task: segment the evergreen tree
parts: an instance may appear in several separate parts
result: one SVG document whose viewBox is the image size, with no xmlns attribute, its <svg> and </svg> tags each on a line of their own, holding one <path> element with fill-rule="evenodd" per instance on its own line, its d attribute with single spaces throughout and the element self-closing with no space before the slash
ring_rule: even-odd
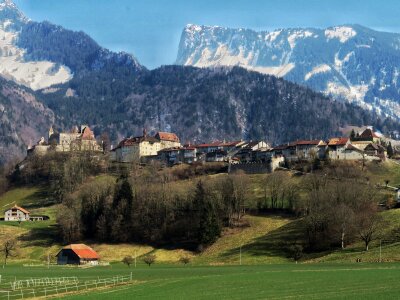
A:
<svg viewBox="0 0 400 300">
<path fill-rule="evenodd" d="M 391 143 L 390 141 L 387 147 L 387 154 L 390 159 L 394 154 L 393 148 Z"/>
<path fill-rule="evenodd" d="M 194 200 L 194 208 L 196 212 L 196 219 L 198 223 L 197 234 L 197 240 L 199 244 L 203 245 L 207 245 L 211 244 L 216 241 L 221 231 L 221 227 L 218 220 L 216 211 L 212 204 L 210 200 L 210 196 L 205 189 L 202 180 L 197 183 Z"/>
<path fill-rule="evenodd" d="M 350 139 L 353 140 L 354 140 L 354 139 L 356 136 L 354 129 L 353 128 L 350 134 Z"/>
<path fill-rule="evenodd" d="M 124 200 L 125 200 L 129 210 L 131 209 L 133 200 L 133 196 L 131 184 L 129 182 L 126 178 L 123 178 L 121 184 L 117 184 L 113 202 L 113 206 L 116 207 Z"/>
<path fill-rule="evenodd" d="M 203 206 L 201 212 L 199 225 L 198 232 L 199 243 L 203 245 L 208 245 L 214 243 L 220 235 L 221 231 L 221 227 L 218 220 L 215 209 L 212 204 L 208 201 L 206 201 Z"/>
</svg>

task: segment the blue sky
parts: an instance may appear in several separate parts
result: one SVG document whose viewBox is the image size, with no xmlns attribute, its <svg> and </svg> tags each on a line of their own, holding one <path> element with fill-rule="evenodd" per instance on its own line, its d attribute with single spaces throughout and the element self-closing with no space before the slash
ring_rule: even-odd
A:
<svg viewBox="0 0 400 300">
<path fill-rule="evenodd" d="M 334 25 L 357 23 L 369 27 L 380 30 L 400 32 L 400 1 L 396 0 L 256 0 L 226 0 L 222 1 L 216 0 L 104 0 L 15 0 L 15 2 L 28 17 L 36 21 L 46 20 L 63 26 L 69 29 L 85 31 L 101 45 L 112 50 L 129 52 L 136 56 L 142 64 L 149 68 L 154 68 L 162 65 L 174 63 L 181 33 L 184 26 L 189 23 L 208 25 L 218 25 L 230 27 L 241 27 L 259 30 L 269 30 L 286 27 L 318 27 L 322 28 Z"/>
</svg>

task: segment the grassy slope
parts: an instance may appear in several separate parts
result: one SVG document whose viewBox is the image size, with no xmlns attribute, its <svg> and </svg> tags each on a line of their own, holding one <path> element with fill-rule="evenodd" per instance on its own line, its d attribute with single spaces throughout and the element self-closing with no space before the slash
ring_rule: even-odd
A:
<svg viewBox="0 0 400 300">
<path fill-rule="evenodd" d="M 298 221 L 282 216 L 266 215 L 268 216 L 246 216 L 245 219 L 250 226 L 239 229 L 227 229 L 219 240 L 202 254 L 198 255 L 182 250 L 175 250 L 155 249 L 147 245 L 123 244 L 116 245 L 104 244 L 91 244 L 99 253 L 105 261 L 119 261 L 126 255 L 135 255 L 139 257 L 149 253 L 155 254 L 158 262 L 178 262 L 182 256 L 190 256 L 195 265 L 205 265 L 235 264 L 239 262 L 240 245 L 242 245 L 242 264 L 276 263 L 289 262 L 288 253 L 284 251 L 294 241 L 299 234 Z M 42 222 L 30 223 L 0 222 L 0 238 L 6 234 L 12 234 L 19 237 L 21 247 L 15 260 L 24 261 L 41 260 L 48 253 L 55 254 L 61 246 L 57 236 L 56 219 L 57 206 L 45 193 L 45 186 L 25 187 L 15 188 L 0 197 L 0 207 L 6 208 L 15 204 L 24 206 L 35 214 L 45 214 L 50 216 L 50 220 Z M 383 260 L 400 260 L 400 210 L 391 210 L 383 213 L 389 224 L 384 231 L 382 254 Z M 321 253 L 312 257 L 305 257 L 305 260 L 316 261 L 337 261 L 352 262 L 359 256 L 365 261 L 375 261 L 379 259 L 378 246 L 376 241 L 368 253 L 364 253 L 362 243 L 356 243 L 350 246 L 344 251 L 335 251 L 331 253 Z M 382 165 L 370 164 L 366 172 L 373 183 L 381 183 L 388 178 L 393 185 L 400 183 L 400 166 L 390 161 Z M 259 187 L 264 175 L 251 175 L 251 187 L 254 199 L 263 197 L 263 192 Z M 185 186 L 195 182 L 186 180 L 175 183 L 176 189 L 181 190 Z M 108 176 L 100 176 L 92 180 L 107 180 Z M 393 239 L 393 233 L 399 229 L 399 238 Z"/>
</svg>

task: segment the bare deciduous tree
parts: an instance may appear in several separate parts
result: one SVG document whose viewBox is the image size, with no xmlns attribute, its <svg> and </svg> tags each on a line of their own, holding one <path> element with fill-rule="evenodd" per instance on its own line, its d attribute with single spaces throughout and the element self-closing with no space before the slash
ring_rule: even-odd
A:
<svg viewBox="0 0 400 300">
<path fill-rule="evenodd" d="M 12 237 L 6 237 L 3 242 L 1 247 L 1 251 L 3 255 L 4 260 L 3 263 L 3 269 L 7 263 L 8 258 L 14 256 L 15 254 L 16 249 L 17 245 L 17 241 Z"/>
<path fill-rule="evenodd" d="M 143 259 L 143 261 L 150 267 L 154 262 L 155 264 L 156 258 L 156 256 L 152 254 L 148 254 L 150 255 L 146 255 Z"/>
</svg>

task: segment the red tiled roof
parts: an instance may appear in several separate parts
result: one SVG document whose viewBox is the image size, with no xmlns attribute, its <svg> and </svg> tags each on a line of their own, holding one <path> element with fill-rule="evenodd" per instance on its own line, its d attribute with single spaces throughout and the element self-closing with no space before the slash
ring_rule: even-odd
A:
<svg viewBox="0 0 400 300">
<path fill-rule="evenodd" d="M 296 144 L 297 145 L 317 145 L 322 141 L 320 140 L 299 140 L 301 141 L 297 141 Z"/>
<path fill-rule="evenodd" d="M 223 143 L 224 142 L 214 141 L 216 142 L 208 143 L 200 144 L 195 146 L 196 148 L 200 148 L 215 147 L 222 147 Z"/>
<path fill-rule="evenodd" d="M 341 137 L 342 138 L 331 138 L 328 143 L 328 146 L 342 146 L 346 145 L 347 141 L 348 143 L 349 138 L 345 138 Z"/>
<path fill-rule="evenodd" d="M 83 130 L 81 138 L 84 140 L 93 140 L 95 139 L 93 131 L 88 127 L 85 127 Z"/>
<path fill-rule="evenodd" d="M 232 147 L 236 146 L 241 143 L 243 142 L 241 141 L 234 141 L 232 142 L 225 142 L 220 145 L 223 147 Z"/>
<path fill-rule="evenodd" d="M 179 139 L 175 133 L 163 132 L 158 132 L 155 136 L 157 139 L 162 140 L 175 142 L 179 142 Z"/>
<path fill-rule="evenodd" d="M 100 258 L 98 254 L 90 247 L 84 244 L 71 244 L 62 248 L 65 249 L 71 249 L 79 258 L 86 259 L 98 259 Z"/>
<path fill-rule="evenodd" d="M 12 208 L 6 209 L 8 210 L 12 209 L 16 209 L 21 211 L 26 214 L 30 214 L 31 213 L 27 210 L 23 208 L 16 205 L 15 204 Z"/>
</svg>

